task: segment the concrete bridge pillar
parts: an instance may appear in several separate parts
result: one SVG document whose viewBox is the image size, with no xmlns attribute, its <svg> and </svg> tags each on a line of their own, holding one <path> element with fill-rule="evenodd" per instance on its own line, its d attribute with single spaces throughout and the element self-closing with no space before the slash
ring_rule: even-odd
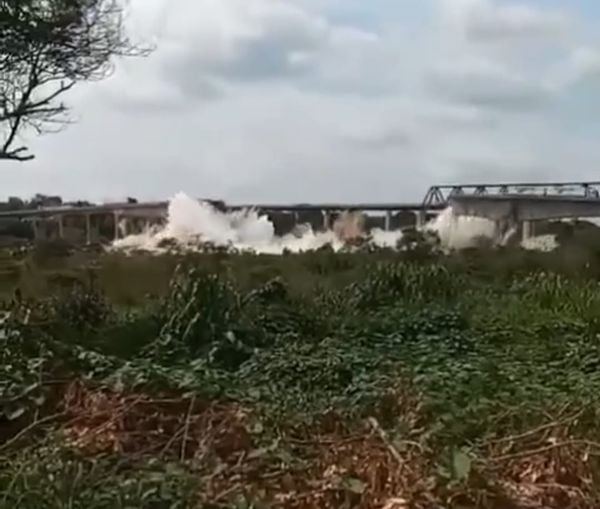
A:
<svg viewBox="0 0 600 509">
<path fill-rule="evenodd" d="M 114 231 L 114 240 L 118 240 L 120 237 L 119 227 L 120 215 L 116 210 L 114 213 L 113 211 Z"/>
<path fill-rule="evenodd" d="M 122 218 L 119 223 L 119 228 L 123 237 L 127 237 L 132 229 L 132 222 L 130 218 L 126 217 Z"/>
<path fill-rule="evenodd" d="M 65 238 L 64 237 L 64 216 L 60 213 L 57 217 L 58 233 L 58 237 L 61 239 Z"/>
<path fill-rule="evenodd" d="M 41 240 L 40 235 L 39 223 L 37 219 L 33 219 L 31 222 L 33 232 L 34 240 L 37 241 Z"/>
<path fill-rule="evenodd" d="M 421 229 L 425 227 L 426 223 L 426 213 L 424 210 L 420 210 L 415 213 L 416 219 L 416 227 L 417 229 Z"/>
<path fill-rule="evenodd" d="M 86 244 L 89 245 L 92 243 L 91 219 L 91 214 L 85 214 L 85 232 Z"/>
<path fill-rule="evenodd" d="M 331 229 L 331 216 L 329 212 L 330 211 L 324 210 L 322 211 L 323 221 L 323 227 L 325 231 Z"/>
<path fill-rule="evenodd" d="M 527 221 L 527 220 L 522 222 L 522 240 L 525 241 L 533 237 L 534 235 L 534 226 L 532 221 Z"/>
</svg>

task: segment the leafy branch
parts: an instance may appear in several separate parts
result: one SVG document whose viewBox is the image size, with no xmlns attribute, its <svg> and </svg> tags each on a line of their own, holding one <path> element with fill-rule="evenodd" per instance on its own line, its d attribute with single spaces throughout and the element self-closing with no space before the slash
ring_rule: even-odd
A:
<svg viewBox="0 0 600 509">
<path fill-rule="evenodd" d="M 40 135 L 60 131 L 71 122 L 68 115 L 69 107 L 59 99 L 78 83 L 105 79 L 112 74 L 114 57 L 144 56 L 149 54 L 151 48 L 144 48 L 132 43 L 125 33 L 123 8 L 117 0 L 0 0 L 0 135 L 0 160 L 28 161 L 34 158 L 27 146 L 18 143 L 20 136 L 29 129 Z"/>
</svg>

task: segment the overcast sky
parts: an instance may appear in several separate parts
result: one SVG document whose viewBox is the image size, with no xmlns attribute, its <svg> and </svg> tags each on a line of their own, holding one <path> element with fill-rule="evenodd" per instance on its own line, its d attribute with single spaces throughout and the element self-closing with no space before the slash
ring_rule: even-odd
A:
<svg viewBox="0 0 600 509">
<path fill-rule="evenodd" d="M 28 140 L 38 159 L 29 163 L 3 163 L 3 194 L 27 196 L 40 192 L 99 201 L 133 196 L 143 199 L 163 199 L 181 190 L 198 197 L 222 198 L 232 202 L 381 201 L 420 200 L 430 184 L 447 182 L 600 179 L 600 1 L 592 0 L 132 0 L 129 18 L 133 33 L 156 44 L 157 51 L 148 59 L 124 61 L 110 80 L 80 87 L 67 98 L 77 122 L 62 133 Z"/>
</svg>

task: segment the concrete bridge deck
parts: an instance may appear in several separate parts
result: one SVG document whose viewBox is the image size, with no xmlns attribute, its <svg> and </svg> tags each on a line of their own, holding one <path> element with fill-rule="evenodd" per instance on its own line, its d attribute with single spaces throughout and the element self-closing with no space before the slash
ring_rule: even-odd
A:
<svg viewBox="0 0 600 509">
<path fill-rule="evenodd" d="M 145 229 L 153 224 L 163 222 L 167 219 L 169 202 L 165 201 L 138 203 L 114 203 L 92 206 L 67 206 L 17 210 L 0 212 L 0 219 L 11 219 L 31 222 L 35 238 L 43 238 L 42 228 L 49 220 L 56 224 L 56 235 L 61 238 L 65 236 L 65 224 L 67 219 L 79 218 L 85 222 L 84 231 L 86 244 L 92 242 L 97 235 L 93 235 L 93 223 L 109 216 L 114 240 L 133 231 L 127 225 L 133 225 L 133 230 L 140 231 L 139 222 Z M 213 204 L 216 208 L 225 211 L 247 210 L 252 209 L 268 215 L 288 214 L 294 216 L 294 223 L 298 224 L 298 215 L 302 213 L 314 213 L 321 216 L 321 226 L 326 229 L 331 227 L 332 215 L 346 211 L 384 212 L 384 229 L 391 230 L 393 213 L 409 212 L 415 214 L 417 223 L 423 225 L 427 212 L 439 211 L 446 207 L 442 204 L 433 204 L 425 211 L 422 203 L 335 203 L 297 204 L 266 204 L 234 205 L 208 200 L 199 200 Z"/>
<path fill-rule="evenodd" d="M 72 207 L 53 207 L 34 209 L 26 209 L 0 212 L 0 218 L 13 218 L 17 219 L 36 218 L 44 218 L 69 215 L 104 214 L 111 214 L 116 213 L 122 216 L 130 215 L 149 216 L 166 216 L 169 204 L 166 200 L 156 202 L 128 203 L 115 203 L 92 206 Z M 320 203 L 316 204 L 279 204 L 223 205 L 226 211 L 253 209 L 265 212 L 278 212 L 339 211 L 376 211 L 381 212 L 418 211 L 423 209 L 423 204 L 419 203 Z M 444 209 L 444 205 L 438 204 L 427 207 L 428 210 L 437 210 Z"/>
<path fill-rule="evenodd" d="M 555 195 L 545 196 L 541 195 L 503 194 L 501 195 L 456 195 L 448 197 L 448 203 L 452 208 L 455 215 L 462 216 L 481 217 L 495 222 L 497 231 L 505 233 L 510 229 L 520 229 L 523 241 L 535 235 L 535 221 L 600 217 L 600 198 L 588 196 L 567 196 Z"/>
<path fill-rule="evenodd" d="M 448 202 L 455 214 L 487 218 L 494 221 L 509 220 L 517 222 L 590 217 L 600 217 L 600 198 L 594 198 L 578 196 L 512 195 L 485 195 L 479 196 L 473 195 L 453 196 L 449 197 Z"/>
</svg>

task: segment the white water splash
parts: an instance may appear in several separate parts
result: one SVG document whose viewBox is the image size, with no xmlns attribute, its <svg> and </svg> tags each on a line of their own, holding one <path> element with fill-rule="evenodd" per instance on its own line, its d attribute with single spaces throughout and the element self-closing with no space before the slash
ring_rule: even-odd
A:
<svg viewBox="0 0 600 509">
<path fill-rule="evenodd" d="M 237 211 L 224 213 L 216 209 L 210 204 L 193 199 L 183 193 L 179 193 L 169 202 L 167 224 L 161 228 L 152 228 L 140 234 L 128 236 L 113 243 L 113 248 L 119 250 L 142 250 L 160 252 L 166 250 L 161 245 L 168 240 L 173 241 L 182 248 L 197 249 L 202 243 L 265 254 L 281 254 L 286 251 L 297 253 L 315 250 L 328 245 L 337 251 L 347 245 L 347 240 L 365 237 L 363 218 L 354 214 L 342 214 L 331 230 L 316 232 L 308 225 L 299 225 L 292 234 L 276 237 L 274 226 L 267 217 L 254 210 Z M 510 231 L 501 238 L 502 232 L 498 231 L 495 223 L 486 219 L 474 217 L 456 216 L 449 207 L 425 226 L 424 230 L 436 233 L 440 239 L 441 246 L 446 249 L 461 249 L 477 245 L 480 238 L 486 238 L 500 244 L 504 243 L 515 231 Z M 369 242 L 378 247 L 395 248 L 402 235 L 401 230 L 387 231 L 372 228 Z M 531 238 L 524 248 L 548 250 L 552 243 L 547 239 L 537 245 Z"/>
</svg>

